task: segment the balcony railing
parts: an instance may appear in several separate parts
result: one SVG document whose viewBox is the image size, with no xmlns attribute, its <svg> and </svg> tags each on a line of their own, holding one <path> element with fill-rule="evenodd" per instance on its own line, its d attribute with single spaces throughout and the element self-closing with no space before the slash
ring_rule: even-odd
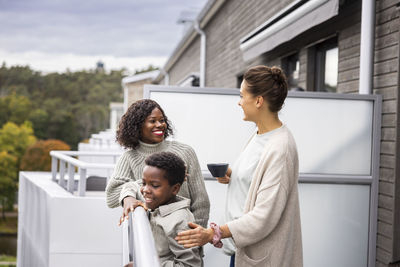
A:
<svg viewBox="0 0 400 267">
<path fill-rule="evenodd" d="M 58 182 L 60 186 L 66 188 L 69 192 L 74 193 L 75 183 L 75 178 L 76 172 L 79 176 L 78 183 L 78 196 L 85 196 L 86 190 L 86 181 L 88 174 L 88 170 L 96 169 L 104 170 L 105 177 L 109 178 L 113 169 L 114 169 L 117 158 L 123 153 L 121 152 L 105 152 L 93 151 L 95 152 L 87 151 L 51 151 L 50 155 L 52 158 L 51 169 L 53 182 L 57 182 L 57 177 L 59 178 Z M 79 157 L 81 156 L 89 157 L 92 156 L 97 158 L 100 157 L 112 157 L 112 163 L 92 163 L 83 161 L 75 157 Z M 68 177 L 67 182 L 65 178 L 66 173 Z"/>
<path fill-rule="evenodd" d="M 123 229 L 123 266 L 125 266 L 132 261 L 133 266 L 148 267 L 153 267 L 160 266 L 159 261 L 158 255 L 156 250 L 153 236 L 151 230 L 147 215 L 145 211 L 142 207 L 137 207 L 134 211 L 129 213 L 129 221 L 124 221 L 122 225 Z"/>
</svg>

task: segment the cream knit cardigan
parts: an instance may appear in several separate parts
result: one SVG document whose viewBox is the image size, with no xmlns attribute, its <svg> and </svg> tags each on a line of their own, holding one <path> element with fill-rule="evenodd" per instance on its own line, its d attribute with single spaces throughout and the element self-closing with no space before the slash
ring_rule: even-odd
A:
<svg viewBox="0 0 400 267">
<path fill-rule="evenodd" d="M 135 187 L 132 182 L 137 180 L 141 181 L 143 171 L 145 158 L 154 153 L 164 151 L 172 152 L 182 158 L 186 165 L 188 174 L 187 180 L 182 185 L 178 194 L 183 197 L 187 198 L 191 200 L 190 209 L 194 216 L 196 222 L 206 228 L 209 217 L 210 205 L 208 195 L 206 191 L 204 181 L 196 154 L 190 146 L 176 141 L 164 141 L 157 144 L 147 144 L 140 142 L 140 145 L 135 149 L 127 151 L 120 157 L 115 168 L 112 176 L 106 188 L 106 193 L 107 205 L 111 208 L 119 207 L 126 196 L 131 196 L 135 197 L 136 193 L 134 189 Z"/>
<path fill-rule="evenodd" d="M 235 267 L 255 266 L 270 267 L 299 267 L 303 266 L 300 216 L 298 194 L 298 158 L 296 145 L 293 137 L 287 127 L 284 125 L 271 135 L 257 166 L 250 186 L 244 209 L 244 215 L 236 220 L 227 223 L 237 248 L 235 263 Z"/>
</svg>

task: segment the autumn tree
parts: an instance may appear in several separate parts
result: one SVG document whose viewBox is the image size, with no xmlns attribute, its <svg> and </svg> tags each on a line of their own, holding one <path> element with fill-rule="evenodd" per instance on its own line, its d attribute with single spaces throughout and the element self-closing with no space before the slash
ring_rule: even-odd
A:
<svg viewBox="0 0 400 267">
<path fill-rule="evenodd" d="M 50 151 L 55 150 L 70 150 L 70 146 L 64 142 L 59 140 L 50 139 L 45 141 L 41 140 L 32 145 L 28 147 L 21 161 L 20 169 L 28 171 L 51 171 L 51 162 Z"/>
</svg>

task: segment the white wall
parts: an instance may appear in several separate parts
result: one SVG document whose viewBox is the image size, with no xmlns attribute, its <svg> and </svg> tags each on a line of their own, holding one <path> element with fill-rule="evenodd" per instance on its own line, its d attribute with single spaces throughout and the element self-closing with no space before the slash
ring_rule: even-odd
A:
<svg viewBox="0 0 400 267">
<path fill-rule="evenodd" d="M 104 193 L 97 192 L 97 196 L 78 197 L 70 194 L 52 181 L 50 173 L 40 172 L 20 172 L 19 188 L 19 210 L 18 233 L 18 245 L 17 262 L 19 267 L 61 267 L 65 266 L 84 267 L 94 266 L 99 267 L 121 266 L 122 260 L 122 233 L 117 224 L 121 211 L 120 209 L 110 209 L 106 206 Z"/>
</svg>

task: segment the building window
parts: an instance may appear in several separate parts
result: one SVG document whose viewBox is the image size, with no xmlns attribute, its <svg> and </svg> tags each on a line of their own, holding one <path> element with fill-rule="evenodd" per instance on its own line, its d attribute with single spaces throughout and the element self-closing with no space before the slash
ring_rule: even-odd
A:
<svg viewBox="0 0 400 267">
<path fill-rule="evenodd" d="M 304 91 L 304 89 L 300 88 L 299 85 L 299 75 L 300 67 L 299 54 L 297 53 L 282 59 L 282 67 L 287 77 L 289 89 L 292 90 L 299 91 Z"/>
<path fill-rule="evenodd" d="M 326 92 L 337 92 L 338 64 L 338 53 L 337 38 L 333 38 L 316 46 L 315 57 L 315 91 Z"/>
</svg>

